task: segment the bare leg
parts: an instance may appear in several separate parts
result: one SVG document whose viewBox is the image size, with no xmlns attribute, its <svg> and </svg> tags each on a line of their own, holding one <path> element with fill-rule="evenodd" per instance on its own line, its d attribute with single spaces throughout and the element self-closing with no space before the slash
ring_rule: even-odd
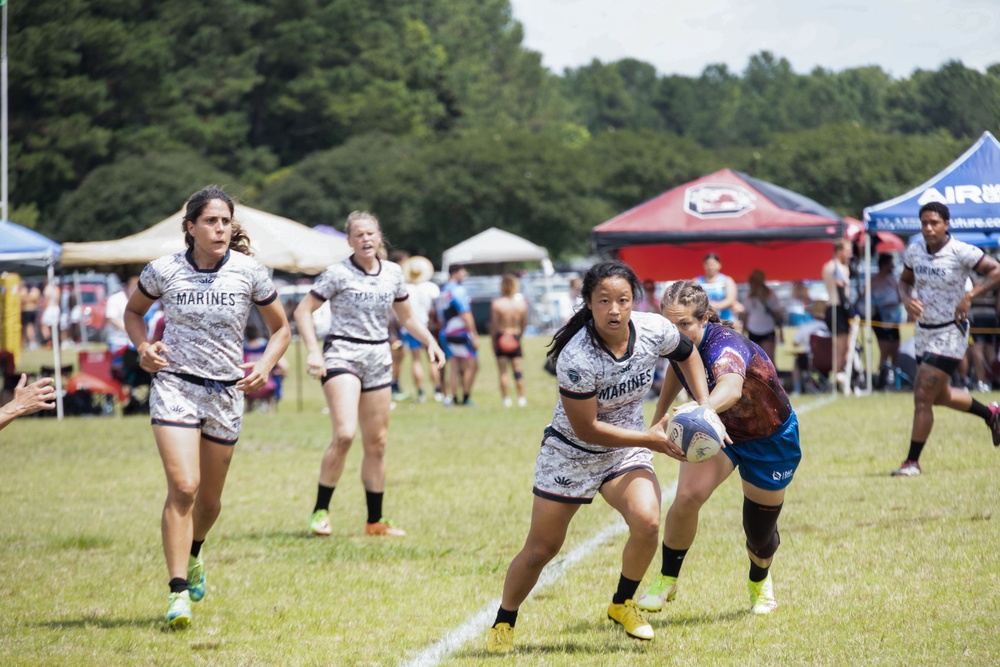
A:
<svg viewBox="0 0 1000 667">
<path fill-rule="evenodd" d="M 534 496 L 533 507 L 529 532 L 522 550 L 514 557 L 508 569 L 505 579 L 501 603 L 501 607 L 509 611 L 516 611 L 527 597 L 535 585 L 545 565 L 557 555 L 564 541 L 570 521 L 581 505 L 556 502 Z"/>
<path fill-rule="evenodd" d="M 335 487 L 342 474 L 347 454 L 353 442 L 358 426 L 358 409 L 361 392 L 360 378 L 347 373 L 335 376 L 325 383 L 323 387 L 329 409 L 333 432 L 333 437 L 323 456 L 319 478 L 319 483 L 328 487 Z"/>
</svg>

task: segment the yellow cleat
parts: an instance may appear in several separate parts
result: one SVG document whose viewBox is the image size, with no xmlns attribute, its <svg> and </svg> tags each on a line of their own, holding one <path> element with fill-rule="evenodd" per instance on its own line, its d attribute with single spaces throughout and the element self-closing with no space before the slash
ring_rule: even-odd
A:
<svg viewBox="0 0 1000 667">
<path fill-rule="evenodd" d="M 632 637 L 643 640 L 651 640 L 654 636 L 654 632 L 651 626 L 641 613 L 633 600 L 629 599 L 622 604 L 611 603 L 608 609 L 608 617 L 622 626 L 627 634 Z"/>
<path fill-rule="evenodd" d="M 505 654 L 513 651 L 514 645 L 514 628 L 506 623 L 500 623 L 490 629 L 487 644 L 487 652 L 494 654 Z"/>
</svg>

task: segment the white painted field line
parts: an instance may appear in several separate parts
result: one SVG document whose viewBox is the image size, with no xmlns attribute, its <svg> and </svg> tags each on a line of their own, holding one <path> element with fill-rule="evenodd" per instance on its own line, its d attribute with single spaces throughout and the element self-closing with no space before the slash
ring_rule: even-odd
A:
<svg viewBox="0 0 1000 667">
<path fill-rule="evenodd" d="M 479 636 L 491 626 L 501 601 L 498 597 L 491 601 L 483 608 L 431 646 L 424 650 L 408 661 L 403 663 L 403 667 L 435 667 L 454 653 L 471 640 Z M 528 599 L 536 592 L 557 581 L 571 568 L 590 554 L 604 542 L 614 536 L 627 531 L 627 526 L 620 516 L 617 521 L 604 529 L 566 555 L 556 559 L 546 566 Z M 837 400 L 829 396 L 795 410 L 799 415 L 825 406 Z M 676 478 L 671 485 L 663 490 L 662 500 L 664 507 L 671 502 L 676 492 Z"/>
<path fill-rule="evenodd" d="M 492 625 L 502 599 L 498 598 L 491 601 L 482 609 L 434 644 L 403 664 L 404 667 L 435 667 L 471 640 L 479 636 Z M 603 543 L 614 536 L 627 531 L 627 525 L 619 515 L 616 521 L 564 556 L 558 557 L 546 566 L 528 599 L 547 586 L 557 581 L 575 565 L 588 556 Z M 664 505 L 672 501 L 676 490 L 676 479 L 669 487 L 663 490 L 662 499 Z"/>
</svg>

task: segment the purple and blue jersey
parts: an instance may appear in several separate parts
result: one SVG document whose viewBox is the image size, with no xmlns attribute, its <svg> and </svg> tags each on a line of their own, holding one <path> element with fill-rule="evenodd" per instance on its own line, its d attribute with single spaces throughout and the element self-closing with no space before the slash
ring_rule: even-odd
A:
<svg viewBox="0 0 1000 667">
<path fill-rule="evenodd" d="M 716 323 L 708 323 L 698 350 L 705 366 L 709 391 L 714 390 L 717 379 L 724 374 L 733 373 L 739 374 L 744 380 L 741 396 L 733 406 L 718 414 L 734 444 L 769 437 L 781 429 L 793 411 L 788 397 L 782 386 L 776 369 L 764 351 L 756 344 L 732 329 Z M 685 389 L 691 395 L 690 389 L 678 365 L 672 361 L 674 370 Z"/>
</svg>

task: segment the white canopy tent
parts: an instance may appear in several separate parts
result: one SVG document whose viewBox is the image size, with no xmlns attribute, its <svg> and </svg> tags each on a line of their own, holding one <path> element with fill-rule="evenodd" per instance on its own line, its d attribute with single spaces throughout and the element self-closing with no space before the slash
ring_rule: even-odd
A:
<svg viewBox="0 0 1000 667">
<path fill-rule="evenodd" d="M 544 293 L 541 300 L 540 309 L 543 319 L 552 326 L 557 326 L 561 323 L 558 314 L 558 304 L 552 300 L 552 278 L 554 271 L 547 249 L 512 233 L 494 227 L 486 230 L 444 251 L 442 258 L 442 271 L 447 273 L 451 265 L 483 264 L 498 264 L 520 262 L 540 262 L 544 278 Z"/>
<path fill-rule="evenodd" d="M 250 238 L 255 257 L 268 268 L 296 273 L 319 274 L 331 264 L 343 260 L 352 253 L 344 238 L 318 232 L 302 224 L 280 216 L 238 205 L 235 210 L 235 218 L 243 226 Z M 184 242 L 181 223 L 184 213 L 180 211 L 141 232 L 118 240 L 83 243 L 65 243 L 62 247 L 61 267 L 88 266 L 108 266 L 128 264 L 143 264 L 165 255 L 184 250 Z"/>
<path fill-rule="evenodd" d="M 551 265 L 548 261 L 548 252 L 545 248 L 509 232 L 493 227 L 482 232 L 444 251 L 442 258 L 442 269 L 446 274 L 451 264 L 477 264 L 534 261 L 541 261 L 547 274 L 551 272 Z"/>
</svg>

